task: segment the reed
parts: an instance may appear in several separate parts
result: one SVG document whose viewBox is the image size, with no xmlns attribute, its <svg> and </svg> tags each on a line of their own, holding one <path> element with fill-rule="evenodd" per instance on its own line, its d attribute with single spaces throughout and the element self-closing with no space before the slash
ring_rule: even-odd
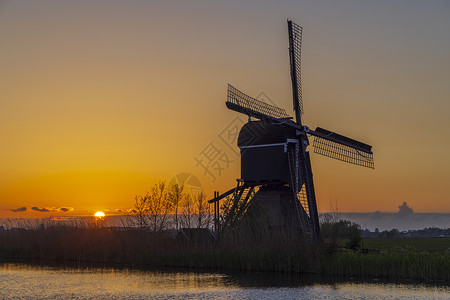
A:
<svg viewBox="0 0 450 300">
<path fill-rule="evenodd" d="M 450 281 L 450 251 L 433 252 L 421 251 L 410 248 L 392 248 L 392 250 L 366 254 L 354 251 L 337 252 L 331 255 L 316 255 L 306 243 L 294 233 L 270 230 L 259 223 L 252 223 L 234 227 L 221 235 L 219 241 L 205 240 L 195 242 L 174 238 L 174 231 L 151 232 L 140 230 L 130 230 L 124 231 L 85 225 L 74 226 L 52 225 L 32 229 L 14 230 L 0 230 L 0 256 L 3 260 L 36 259 L 52 262 L 67 262 L 119 264 L 135 265 L 141 267 L 158 267 L 167 266 L 255 271 L 296 272 L 300 273 L 313 272 L 324 275 L 370 277 L 388 278 L 393 280 L 402 279 L 437 280 Z M 255 230 L 261 234 L 254 234 Z"/>
<path fill-rule="evenodd" d="M 70 226 L 57 225 L 34 229 L 0 230 L 0 257 L 8 259 L 38 259 L 52 261 L 70 261 L 132 264 L 146 266 L 208 267 L 213 268 L 264 271 L 274 271 L 295 272 L 306 271 L 307 261 L 301 246 L 301 240 L 294 239 L 268 232 L 266 236 L 255 236 L 245 231 L 224 233 L 219 241 L 209 240 L 197 242 L 191 242 L 181 239 L 174 238 L 173 231 L 151 232 L 140 230 L 131 230 L 123 231 L 106 228 L 98 228 L 91 226 L 74 227 Z"/>
</svg>

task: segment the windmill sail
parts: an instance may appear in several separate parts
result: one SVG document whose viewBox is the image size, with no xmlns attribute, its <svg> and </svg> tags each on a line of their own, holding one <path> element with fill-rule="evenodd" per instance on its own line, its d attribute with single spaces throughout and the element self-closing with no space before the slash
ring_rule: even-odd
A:
<svg viewBox="0 0 450 300">
<path fill-rule="evenodd" d="M 301 54 L 302 32 L 302 27 L 289 20 L 288 21 L 289 45 L 290 66 L 292 86 L 294 111 L 296 115 L 296 120 L 299 125 L 301 125 L 301 116 L 303 113 L 302 86 L 301 81 Z"/>
<path fill-rule="evenodd" d="M 309 133 L 315 136 L 313 144 L 314 150 L 315 153 L 339 160 L 357 165 L 374 169 L 373 154 L 371 150 L 371 146 L 344 136 L 319 127 L 314 131 L 310 131 Z"/>
<path fill-rule="evenodd" d="M 273 122 L 283 120 L 287 120 L 292 117 L 289 117 L 284 109 L 274 106 L 258 100 L 247 95 L 243 93 L 234 87 L 228 84 L 228 89 L 226 106 L 230 109 L 264 121 Z"/>
</svg>

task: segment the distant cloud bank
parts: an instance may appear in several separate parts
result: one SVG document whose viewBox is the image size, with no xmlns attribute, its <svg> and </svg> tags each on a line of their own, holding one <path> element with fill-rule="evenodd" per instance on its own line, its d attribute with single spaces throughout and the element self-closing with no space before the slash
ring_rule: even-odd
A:
<svg viewBox="0 0 450 300">
<path fill-rule="evenodd" d="M 49 210 L 45 208 L 33 207 L 30 209 L 40 212 L 49 212 Z"/>
<path fill-rule="evenodd" d="M 27 211 L 27 208 L 25 207 L 19 207 L 21 208 L 13 209 L 8 209 L 11 211 L 16 213 L 17 212 L 23 212 Z"/>
<path fill-rule="evenodd" d="M 72 211 L 75 209 L 72 207 L 62 207 L 58 208 L 52 207 L 40 207 L 34 206 L 30 208 L 33 211 L 45 213 L 50 212 L 63 212 L 63 213 Z M 19 207 L 21 208 L 11 209 L 4 209 L 15 213 L 20 212 L 25 212 L 27 211 L 27 207 Z"/>
</svg>

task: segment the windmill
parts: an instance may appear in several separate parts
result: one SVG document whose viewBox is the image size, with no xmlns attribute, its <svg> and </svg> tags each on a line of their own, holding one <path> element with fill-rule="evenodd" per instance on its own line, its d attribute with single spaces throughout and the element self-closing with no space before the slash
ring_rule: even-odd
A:
<svg viewBox="0 0 450 300">
<path fill-rule="evenodd" d="M 313 136 L 314 140 L 312 145 L 315 153 L 356 165 L 370 168 L 374 168 L 372 147 L 366 144 L 328 130 L 318 127 L 313 131 L 302 123 L 303 107 L 301 76 L 301 57 L 302 27 L 288 19 L 290 70 L 292 84 L 293 104 L 293 109 L 295 113 L 295 121 L 283 109 L 255 99 L 228 85 L 228 89 L 226 105 L 228 109 L 247 115 L 249 120 L 241 129 L 238 138 L 238 145 L 241 155 L 241 179 L 237 179 L 237 186 L 220 195 L 216 193 L 215 198 L 208 201 L 215 204 L 215 217 L 219 217 L 218 201 L 233 194 L 232 212 L 225 221 L 225 225 L 243 216 L 252 199 L 251 195 L 256 194 L 258 201 L 263 203 L 271 213 L 271 225 L 282 227 L 296 225 L 305 235 L 316 241 L 320 240 L 320 231 L 309 150 L 307 151 L 309 144 L 308 136 Z"/>
</svg>

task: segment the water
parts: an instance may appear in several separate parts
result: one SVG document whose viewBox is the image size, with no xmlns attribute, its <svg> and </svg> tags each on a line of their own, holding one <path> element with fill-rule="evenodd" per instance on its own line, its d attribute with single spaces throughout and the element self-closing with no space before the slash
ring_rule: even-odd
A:
<svg viewBox="0 0 450 300">
<path fill-rule="evenodd" d="M 332 282 L 325 283 L 320 280 L 308 278 L 298 275 L 263 273 L 245 273 L 227 274 L 204 272 L 170 271 L 146 271 L 111 268 L 74 268 L 44 267 L 19 264 L 0 264 L 0 298 L 17 299 L 174 299 L 336 299 L 450 299 L 450 286 L 430 286 L 418 284 L 397 284 L 370 282 Z"/>
</svg>

